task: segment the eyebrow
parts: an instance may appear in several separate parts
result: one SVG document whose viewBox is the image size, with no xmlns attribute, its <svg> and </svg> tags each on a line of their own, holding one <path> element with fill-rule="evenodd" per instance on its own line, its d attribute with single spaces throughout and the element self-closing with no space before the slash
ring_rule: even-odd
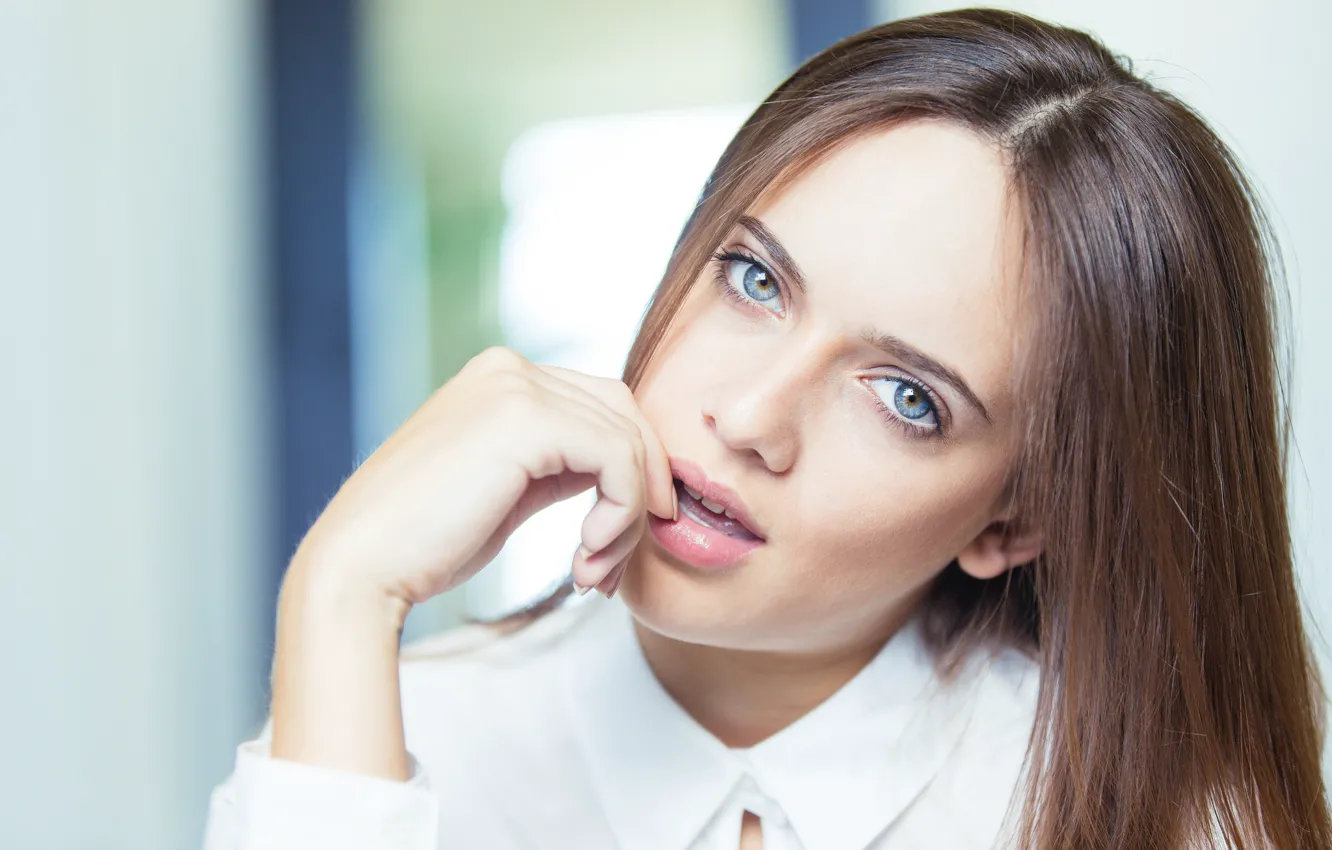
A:
<svg viewBox="0 0 1332 850">
<path fill-rule="evenodd" d="M 927 372 L 936 376 L 950 386 L 981 414 L 987 424 L 993 424 L 991 417 L 982 401 L 972 390 L 960 374 L 897 337 L 866 328 L 861 334 L 863 340 L 916 370 Z"/>
<path fill-rule="evenodd" d="M 931 357 L 898 337 L 868 328 L 860 333 L 864 341 L 916 370 L 930 373 L 945 382 L 966 401 L 979 412 L 988 425 L 994 422 L 983 403 L 958 372 Z M 741 215 L 737 222 L 757 240 L 772 260 L 779 273 L 801 292 L 807 292 L 806 280 L 798 265 L 772 231 L 760 220 L 748 215 Z"/>
<path fill-rule="evenodd" d="M 806 292 L 805 279 L 798 265 L 773 233 L 758 219 L 748 215 L 741 215 L 738 220 L 739 225 L 749 232 L 762 246 L 771 258 L 779 273 L 801 292 Z"/>
</svg>

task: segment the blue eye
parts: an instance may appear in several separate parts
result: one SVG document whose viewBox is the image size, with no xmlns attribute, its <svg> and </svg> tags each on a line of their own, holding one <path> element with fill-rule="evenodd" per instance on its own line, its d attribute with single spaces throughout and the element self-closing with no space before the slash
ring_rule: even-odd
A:
<svg viewBox="0 0 1332 850">
<path fill-rule="evenodd" d="M 781 292 L 777 281 L 760 265 L 745 256 L 732 252 L 725 252 L 717 257 L 725 284 L 738 295 L 742 295 L 753 302 L 766 307 L 778 307 L 772 302 L 780 302 Z"/>
<path fill-rule="evenodd" d="M 917 384 L 898 378 L 883 378 L 872 381 L 876 391 L 892 415 L 898 416 L 912 426 L 925 430 L 938 430 L 939 426 L 937 411 L 926 390 Z"/>
<path fill-rule="evenodd" d="M 764 303 L 773 299 L 779 294 L 777 287 L 763 269 L 747 261 L 731 261 L 728 266 L 727 277 L 732 286 L 759 303 Z"/>
</svg>

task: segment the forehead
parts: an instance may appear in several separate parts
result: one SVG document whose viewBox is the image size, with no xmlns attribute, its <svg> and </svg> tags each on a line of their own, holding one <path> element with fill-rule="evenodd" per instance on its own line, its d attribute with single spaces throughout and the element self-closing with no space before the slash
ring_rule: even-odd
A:
<svg viewBox="0 0 1332 850">
<path fill-rule="evenodd" d="M 757 214 L 788 250 L 808 280 L 810 309 L 854 326 L 865 325 L 898 336 L 956 369 L 987 400 L 1001 395 L 1008 378 L 1017 311 L 1015 302 L 1020 228 L 1010 210 L 1006 168 L 999 150 L 964 128 L 941 122 L 918 120 L 851 141 L 812 167 L 759 207 Z"/>
</svg>

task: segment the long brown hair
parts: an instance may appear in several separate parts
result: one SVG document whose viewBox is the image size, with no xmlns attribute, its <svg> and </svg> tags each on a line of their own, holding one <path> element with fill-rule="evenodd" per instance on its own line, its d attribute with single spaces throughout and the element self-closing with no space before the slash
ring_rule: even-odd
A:
<svg viewBox="0 0 1332 850">
<path fill-rule="evenodd" d="M 951 564 L 934 584 L 924 612 L 939 659 L 962 657 L 983 645 L 1017 644 L 1038 655 L 1043 673 L 1018 842 L 1022 848 L 1148 850 L 1201 846 L 1331 848 L 1332 831 L 1319 764 L 1322 698 L 1294 581 L 1286 501 L 1287 399 L 1280 371 L 1275 249 L 1259 206 L 1231 152 L 1188 106 L 1137 77 L 1094 37 L 1004 11 L 968 10 L 892 22 L 849 38 L 808 61 L 759 106 L 724 152 L 683 231 L 627 361 L 624 380 L 635 386 L 697 275 L 738 217 L 759 198 L 850 138 L 904 121 L 935 118 L 966 126 L 1005 151 L 1024 228 L 1024 291 L 1040 330 L 1018 350 L 1026 436 L 1011 491 L 1023 515 L 1044 529 L 1044 555 L 998 580 L 973 580 Z"/>
</svg>

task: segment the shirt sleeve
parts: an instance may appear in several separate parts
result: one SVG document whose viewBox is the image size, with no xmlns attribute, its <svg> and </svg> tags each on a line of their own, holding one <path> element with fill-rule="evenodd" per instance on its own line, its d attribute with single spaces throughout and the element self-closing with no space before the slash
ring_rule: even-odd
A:
<svg viewBox="0 0 1332 850">
<path fill-rule="evenodd" d="M 417 759 L 411 757 L 412 778 L 402 782 L 272 758 L 266 736 L 238 746 L 234 773 L 212 793 L 203 850 L 438 850 L 438 802 Z"/>
</svg>

